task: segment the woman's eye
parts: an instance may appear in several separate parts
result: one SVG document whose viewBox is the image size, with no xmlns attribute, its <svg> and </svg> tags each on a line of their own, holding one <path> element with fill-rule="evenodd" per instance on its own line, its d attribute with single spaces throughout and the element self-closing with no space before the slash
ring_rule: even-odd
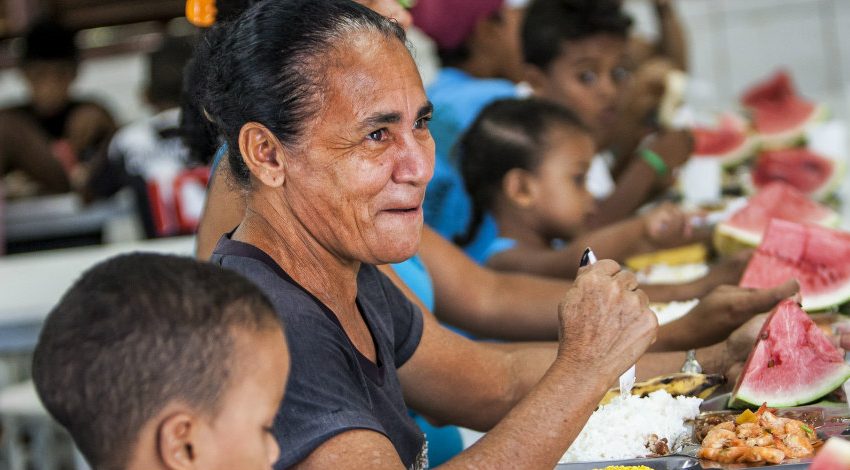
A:
<svg viewBox="0 0 850 470">
<path fill-rule="evenodd" d="M 597 79 L 597 73 L 590 71 L 584 71 L 578 74 L 579 81 L 585 84 L 590 84 L 594 83 Z"/>
<path fill-rule="evenodd" d="M 614 82 L 618 83 L 624 81 L 630 77 L 631 73 L 627 68 L 623 67 L 617 67 L 612 70 L 611 75 Z"/>
<path fill-rule="evenodd" d="M 432 118 L 433 117 L 429 115 L 421 118 L 416 121 L 414 127 L 416 129 L 428 129 L 429 127 L 429 122 L 430 122 Z"/>
<path fill-rule="evenodd" d="M 387 130 L 386 128 L 382 128 L 380 129 L 372 132 L 367 135 L 368 140 L 378 141 L 382 141 L 386 139 L 387 135 Z"/>
</svg>

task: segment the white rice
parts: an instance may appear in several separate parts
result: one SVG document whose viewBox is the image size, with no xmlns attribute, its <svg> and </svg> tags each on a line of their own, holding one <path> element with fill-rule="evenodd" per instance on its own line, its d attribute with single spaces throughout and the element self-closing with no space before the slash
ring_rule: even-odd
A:
<svg viewBox="0 0 850 470">
<path fill-rule="evenodd" d="M 643 398 L 637 396 L 617 397 L 610 403 L 601 407 L 594 412 L 576 440 L 560 460 L 563 462 L 616 460 L 644 457 L 650 453 L 645 444 L 653 433 L 660 439 L 667 438 L 671 452 L 682 446 L 682 441 L 691 431 L 684 421 L 697 417 L 702 399 L 694 397 L 672 397 L 667 391 L 659 390 Z"/>
<path fill-rule="evenodd" d="M 692 310 L 699 303 L 699 299 L 690 299 L 692 300 L 680 301 L 674 301 L 667 303 L 651 303 L 649 306 L 652 311 L 656 314 L 659 325 L 667 324 L 684 316 Z"/>
</svg>

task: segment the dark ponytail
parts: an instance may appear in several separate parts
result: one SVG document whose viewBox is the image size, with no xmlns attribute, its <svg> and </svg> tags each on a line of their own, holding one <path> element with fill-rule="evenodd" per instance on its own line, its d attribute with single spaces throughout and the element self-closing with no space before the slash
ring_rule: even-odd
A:
<svg viewBox="0 0 850 470">
<path fill-rule="evenodd" d="M 555 125 L 564 125 L 588 133 L 586 128 L 572 112 L 557 104 L 538 99 L 507 99 L 496 101 L 485 107 L 459 141 L 456 149 L 460 168 L 466 189 L 472 200 L 472 220 L 466 233 L 455 238 L 455 242 L 461 246 L 469 244 L 475 237 L 486 213 L 491 210 L 500 191 L 504 177 L 511 169 L 518 168 L 533 171 L 541 162 L 541 155 L 546 149 L 547 132 Z"/>
<path fill-rule="evenodd" d="M 250 173 L 239 152 L 238 137 L 242 126 L 249 122 L 258 122 L 272 131 L 284 146 L 297 149 L 305 125 L 318 113 L 326 85 L 325 76 L 331 65 L 329 55 L 346 43 L 353 34 L 371 30 L 403 42 L 407 39 L 402 29 L 394 22 L 361 5 L 348 0 L 275 0 L 256 3 L 232 21 L 216 24 L 203 38 L 196 53 L 200 78 L 196 101 L 215 125 L 229 147 L 228 157 L 233 178 L 241 188 L 250 188 Z"/>
</svg>

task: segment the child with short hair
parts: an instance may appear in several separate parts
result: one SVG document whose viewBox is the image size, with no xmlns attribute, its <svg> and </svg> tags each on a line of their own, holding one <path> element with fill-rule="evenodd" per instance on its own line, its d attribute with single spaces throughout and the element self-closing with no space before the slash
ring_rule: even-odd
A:
<svg viewBox="0 0 850 470">
<path fill-rule="evenodd" d="M 664 204 L 642 215 L 589 232 L 584 229 L 585 220 L 595 211 L 595 203 L 585 184 L 586 175 L 596 149 L 591 132 L 571 111 L 556 104 L 538 99 L 516 100 L 499 100 L 486 107 L 460 141 L 458 149 L 461 170 L 473 203 L 473 231 L 488 211 L 493 214 L 499 229 L 499 237 L 490 246 L 485 256 L 487 265 L 496 269 L 570 278 L 574 278 L 583 249 L 590 245 L 598 256 L 621 261 L 632 254 L 685 244 L 691 240 L 691 231 L 685 214 L 673 205 Z M 668 287 L 678 292 L 672 297 L 691 298 L 700 296 L 719 283 L 736 282 L 743 266 L 739 260 L 698 285 Z"/>
<path fill-rule="evenodd" d="M 287 347 L 279 319 L 265 296 L 251 283 L 234 272 L 186 258 L 151 254 L 132 254 L 113 258 L 90 269 L 70 289 L 46 319 L 33 359 L 33 377 L 38 394 L 50 414 L 71 433 L 72 438 L 93 469 L 270 469 L 280 451 L 271 430 L 283 393 L 289 367 Z"/>
<path fill-rule="evenodd" d="M 635 66 L 628 49 L 632 20 L 623 10 L 621 0 L 536 0 L 527 8 L 522 35 L 523 56 L 527 66 L 527 78 L 536 96 L 553 101 L 574 111 L 591 132 L 599 152 L 604 152 L 606 157 L 597 159 L 590 183 L 595 196 L 599 199 L 599 210 L 587 223 L 595 228 L 629 217 L 638 208 L 672 183 L 674 170 L 686 161 L 692 151 L 692 137 L 688 131 L 658 131 L 657 110 L 664 88 L 662 79 L 672 66 L 659 67 L 657 63 L 648 64 L 634 78 L 631 73 Z M 654 136 L 645 146 L 637 148 L 648 135 Z M 616 186 L 612 185 L 611 176 L 616 180 Z"/>
</svg>

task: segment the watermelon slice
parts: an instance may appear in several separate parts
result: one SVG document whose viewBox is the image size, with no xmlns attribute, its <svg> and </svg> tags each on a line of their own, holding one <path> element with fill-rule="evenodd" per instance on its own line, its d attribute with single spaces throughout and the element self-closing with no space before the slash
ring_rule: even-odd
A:
<svg viewBox="0 0 850 470">
<path fill-rule="evenodd" d="M 762 242 L 750 260 L 740 282 L 741 287 L 762 288 L 773 287 L 793 278 L 799 282 L 803 308 L 808 311 L 820 310 L 839 305 L 850 299 L 850 233 L 812 225 L 803 225 L 774 218 L 769 224 Z"/>
<path fill-rule="evenodd" d="M 818 452 L 817 455 L 809 467 L 809 470 L 846 470 L 850 469 L 850 441 L 845 440 L 837 437 L 831 437 Z"/>
<path fill-rule="evenodd" d="M 741 100 L 743 105 L 749 109 L 752 114 L 754 128 L 759 135 L 763 148 L 773 149 L 792 147 L 802 142 L 806 129 L 810 124 L 823 118 L 827 114 L 824 108 L 806 100 L 797 94 L 791 78 L 787 71 L 780 70 L 766 80 L 755 85 L 746 91 Z"/>
<path fill-rule="evenodd" d="M 837 226 L 840 218 L 836 212 L 811 200 L 795 188 L 781 181 L 768 184 L 747 202 L 747 205 L 736 212 L 727 220 L 718 224 L 715 229 L 714 236 L 715 246 L 720 253 L 731 253 L 741 248 L 757 246 L 762 241 L 762 236 L 771 219 L 776 218 L 801 223 L 809 223 L 830 227 Z"/>
<path fill-rule="evenodd" d="M 721 117 L 718 128 L 695 127 L 692 131 L 694 138 L 694 157 L 701 158 L 716 158 L 723 167 L 733 167 L 745 161 L 753 155 L 757 144 L 756 140 L 747 134 L 747 126 L 745 121 L 738 116 L 728 114 Z"/>
<path fill-rule="evenodd" d="M 761 331 L 730 397 L 730 405 L 747 405 L 758 406 L 765 402 L 770 407 L 790 407 L 815 401 L 841 386 L 850 376 L 850 365 L 845 364 L 841 352 L 805 312 L 792 299 L 786 299 L 778 304 L 769 316 Z"/>
<path fill-rule="evenodd" d="M 750 175 L 753 186 L 757 189 L 761 188 L 774 181 L 784 181 L 810 197 L 820 200 L 824 199 L 833 193 L 840 184 L 844 169 L 840 164 L 835 161 L 804 148 L 794 148 L 781 150 L 765 151 L 760 153 Z"/>
</svg>

